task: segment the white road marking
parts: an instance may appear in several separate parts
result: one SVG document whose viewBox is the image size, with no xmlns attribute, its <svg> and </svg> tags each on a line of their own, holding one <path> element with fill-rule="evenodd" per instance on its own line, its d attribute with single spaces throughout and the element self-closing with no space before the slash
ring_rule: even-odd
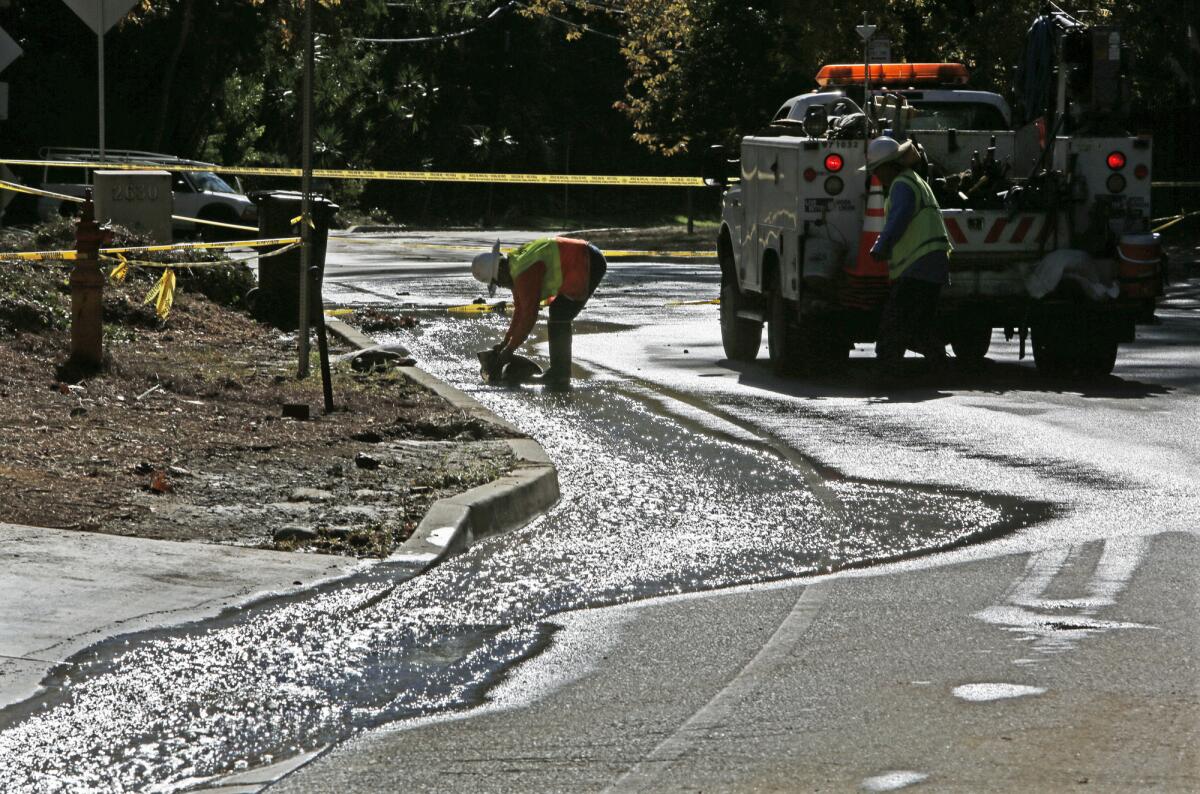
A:
<svg viewBox="0 0 1200 794">
<path fill-rule="evenodd" d="M 984 702 L 1045 694 L 1045 688 L 1033 686 L 1003 683 L 974 683 L 955 687 L 951 692 L 958 698 L 973 702 Z"/>
<path fill-rule="evenodd" d="M 861 784 L 861 788 L 868 791 L 892 791 L 907 787 L 921 782 L 928 778 L 927 774 L 911 771 L 903 770 L 891 772 L 865 779 Z"/>
<path fill-rule="evenodd" d="M 790 660 L 793 648 L 799 643 L 818 613 L 832 585 L 827 581 L 806 586 L 789 614 L 759 651 L 734 678 L 676 731 L 606 789 L 605 793 L 632 792 L 654 790 L 656 780 L 705 739 L 711 731 L 728 724 L 742 701 L 758 687 L 762 679 L 775 676 L 775 671 Z"/>
<path fill-rule="evenodd" d="M 975 613 L 976 618 L 1020 633 L 1033 643 L 1029 651 L 1046 655 L 1056 655 L 1072 650 L 1080 640 L 1100 631 L 1134 628 L 1147 629 L 1154 627 L 1138 623 L 1101 620 L 1094 617 L 1101 609 L 1113 606 L 1144 559 L 1151 540 L 1141 536 L 1111 538 L 1107 540 L 1088 584 L 1086 596 L 1068 599 L 1046 599 L 1044 594 L 1068 560 L 1082 551 L 1082 545 L 1049 549 L 1031 555 L 1023 576 L 1008 590 L 1002 604 L 992 606 Z M 1029 664 L 1034 661 L 1024 656 L 1016 664 Z"/>
</svg>

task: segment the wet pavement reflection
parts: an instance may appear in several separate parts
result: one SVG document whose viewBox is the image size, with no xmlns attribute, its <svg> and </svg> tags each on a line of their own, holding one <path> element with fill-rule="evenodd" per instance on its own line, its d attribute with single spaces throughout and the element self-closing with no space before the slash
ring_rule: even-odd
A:
<svg viewBox="0 0 1200 794">
<path fill-rule="evenodd" d="M 184 788 L 238 769 L 264 765 L 332 743 L 375 724 L 478 704 L 502 672 L 551 641 L 545 618 L 563 610 L 608 605 L 659 595 L 771 580 L 910 555 L 1013 529 L 1038 519 L 1040 509 L 978 495 L 840 479 L 825 479 L 797 460 L 695 415 L 701 408 L 673 411 L 670 400 L 616 378 L 582 379 L 570 394 L 543 394 L 539 389 L 487 390 L 477 387 L 471 352 L 493 342 L 502 318 L 450 319 L 441 314 L 404 341 L 431 372 L 471 389 L 481 401 L 540 440 L 559 467 L 563 499 L 547 516 L 513 533 L 492 540 L 418 578 L 404 565 L 381 564 L 367 573 L 303 596 L 272 601 L 197 625 L 112 642 L 78 657 L 55 681 L 48 695 L 0 715 L 0 791 L 165 790 Z"/>
</svg>

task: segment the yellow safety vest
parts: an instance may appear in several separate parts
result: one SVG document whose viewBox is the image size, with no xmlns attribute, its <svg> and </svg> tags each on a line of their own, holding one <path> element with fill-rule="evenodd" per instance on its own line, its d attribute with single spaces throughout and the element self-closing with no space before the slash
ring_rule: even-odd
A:
<svg viewBox="0 0 1200 794">
<path fill-rule="evenodd" d="M 908 267 L 921 257 L 935 251 L 943 251 L 948 254 L 953 249 L 938 205 L 929 185 L 910 169 L 901 173 L 895 180 L 909 186 L 915 197 L 915 209 L 908 227 L 892 248 L 889 266 L 889 275 L 892 280 L 898 279 Z M 885 205 L 885 215 L 890 216 L 890 190 Z"/>
<path fill-rule="evenodd" d="M 558 293 L 563 284 L 563 273 L 559 247 L 556 238 L 542 238 L 524 244 L 508 255 L 509 271 L 514 283 L 520 274 L 540 261 L 546 263 L 546 271 L 542 284 L 540 297 L 543 301 Z"/>
</svg>

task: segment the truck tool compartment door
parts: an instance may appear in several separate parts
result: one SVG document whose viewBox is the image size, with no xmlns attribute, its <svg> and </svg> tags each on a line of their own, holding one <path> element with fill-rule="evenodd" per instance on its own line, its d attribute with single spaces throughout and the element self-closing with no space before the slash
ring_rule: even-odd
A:
<svg viewBox="0 0 1200 794">
<path fill-rule="evenodd" d="M 769 144 L 762 141 L 745 142 L 743 152 L 743 188 L 745 197 L 749 243 L 743 250 L 745 258 L 740 264 L 743 287 L 755 291 L 761 291 L 770 287 L 763 281 L 762 264 L 768 250 L 781 251 L 781 235 L 795 240 L 794 232 L 797 226 L 798 180 L 798 140 L 783 138 L 771 140 Z M 783 244 L 783 256 L 795 256 L 794 243 L 790 246 Z"/>
</svg>

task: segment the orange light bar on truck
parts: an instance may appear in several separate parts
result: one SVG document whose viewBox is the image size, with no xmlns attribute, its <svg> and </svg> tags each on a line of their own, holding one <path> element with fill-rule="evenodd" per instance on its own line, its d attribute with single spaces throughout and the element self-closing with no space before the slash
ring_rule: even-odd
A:
<svg viewBox="0 0 1200 794">
<path fill-rule="evenodd" d="M 870 64 L 870 79 L 873 84 L 895 87 L 903 85 L 912 86 L 924 84 L 951 85 L 964 85 L 968 82 L 969 74 L 965 66 L 957 63 L 900 63 L 896 64 Z M 866 73 L 865 64 L 834 64 L 822 67 L 816 78 L 818 85 L 822 87 L 863 84 Z"/>
</svg>

